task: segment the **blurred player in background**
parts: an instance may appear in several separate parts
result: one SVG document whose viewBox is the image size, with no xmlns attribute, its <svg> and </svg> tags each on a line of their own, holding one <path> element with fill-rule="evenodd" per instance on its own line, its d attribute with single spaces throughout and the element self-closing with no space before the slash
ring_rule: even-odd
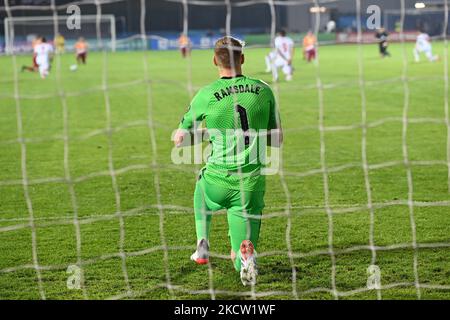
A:
<svg viewBox="0 0 450 320">
<path fill-rule="evenodd" d="M 316 50 L 317 40 L 314 34 L 310 31 L 308 31 L 303 40 L 303 57 L 309 62 L 310 62 L 316 58 Z"/>
<path fill-rule="evenodd" d="M 440 58 L 436 55 L 433 55 L 432 50 L 432 46 L 430 40 L 430 38 L 428 34 L 422 31 L 419 31 L 418 35 L 417 35 L 415 48 L 413 50 L 415 61 L 418 62 L 420 61 L 420 53 L 424 53 L 430 62 L 434 62 Z"/>
<path fill-rule="evenodd" d="M 44 79 L 48 76 L 50 68 L 50 64 L 53 56 L 53 52 L 54 52 L 53 46 L 48 43 L 47 42 L 45 37 L 42 37 L 40 43 L 36 45 L 34 49 L 34 53 L 36 54 L 36 60 L 41 78 Z"/>
<path fill-rule="evenodd" d="M 383 58 L 387 56 L 391 56 L 389 52 L 387 51 L 388 47 L 388 41 L 387 43 L 388 34 L 385 30 L 384 28 L 379 28 L 381 29 L 378 29 L 375 35 L 375 36 L 378 40 L 379 44 L 379 52 L 381 57 Z"/>
<path fill-rule="evenodd" d="M 331 33 L 335 31 L 336 29 L 336 22 L 333 20 L 331 20 L 327 22 L 326 27 L 326 31 L 327 33 Z"/>
<path fill-rule="evenodd" d="M 32 62 L 32 66 L 22 66 L 22 72 L 26 70 L 32 72 L 38 71 L 39 67 L 36 61 L 36 56 L 37 56 L 34 50 L 37 44 L 38 44 L 41 42 L 41 38 L 38 36 L 33 39 L 31 44 L 33 52 Z"/>
<path fill-rule="evenodd" d="M 214 52 L 214 63 L 218 68 L 220 79 L 201 89 L 193 99 L 188 110 L 184 116 L 174 137 L 175 146 L 182 146 L 188 130 L 196 129 L 198 123 L 204 120 L 212 147 L 212 151 L 206 165 L 200 172 L 194 194 L 194 207 L 197 241 L 197 249 L 190 258 L 198 264 L 206 264 L 209 260 L 209 235 L 212 213 L 226 208 L 229 228 L 228 234 L 231 242 L 231 256 L 235 269 L 240 272 L 241 280 L 244 285 L 256 283 L 257 272 L 256 259 L 256 250 L 259 237 L 262 211 L 264 207 L 265 177 L 261 171 L 264 167 L 261 161 L 251 156 L 256 154 L 266 147 L 265 143 L 261 144 L 258 135 L 244 135 L 250 131 L 276 135 L 274 139 L 266 139 L 278 146 L 282 140 L 280 123 L 272 90 L 265 82 L 242 75 L 241 66 L 244 62 L 242 42 L 232 37 L 223 37 L 216 42 Z M 241 132 L 238 138 L 237 132 Z M 230 151 L 234 156 L 230 157 Z M 241 161 L 235 159 L 247 159 Z"/>
<path fill-rule="evenodd" d="M 74 46 L 76 55 L 76 59 L 78 64 L 83 63 L 81 64 L 86 64 L 88 48 L 88 44 L 83 37 L 80 37 Z"/>
<path fill-rule="evenodd" d="M 59 33 L 55 36 L 54 43 L 56 51 L 57 54 L 61 54 L 65 52 L 65 40 L 64 36 Z"/>
<path fill-rule="evenodd" d="M 179 48 L 181 53 L 182 57 L 185 58 L 190 54 L 190 40 L 188 36 L 186 34 L 182 33 L 178 39 Z"/>
<path fill-rule="evenodd" d="M 286 31 L 280 31 L 275 39 L 274 44 L 275 47 L 273 51 L 267 55 L 265 59 L 267 68 L 265 72 L 272 72 L 274 81 L 278 81 L 278 69 L 282 67 L 282 70 L 285 75 L 287 81 L 291 81 L 293 74 L 292 60 L 294 55 L 294 42 L 291 38 L 286 35 Z"/>
</svg>

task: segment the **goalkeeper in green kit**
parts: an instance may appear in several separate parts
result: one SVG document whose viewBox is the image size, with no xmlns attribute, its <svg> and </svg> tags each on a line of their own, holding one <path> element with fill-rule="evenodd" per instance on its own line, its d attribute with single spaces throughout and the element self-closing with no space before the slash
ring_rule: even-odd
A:
<svg viewBox="0 0 450 320">
<path fill-rule="evenodd" d="M 185 140 L 190 140 L 192 134 L 198 134 L 197 125 L 204 120 L 212 150 L 205 167 L 200 171 L 194 194 L 194 205 L 197 242 L 197 249 L 190 258 L 198 264 L 206 264 L 209 260 L 209 235 L 212 213 L 226 208 L 231 245 L 231 256 L 235 269 L 240 272 L 241 281 L 244 285 L 255 284 L 257 275 L 256 252 L 260 229 L 262 211 L 264 207 L 265 179 L 264 168 L 266 145 L 279 147 L 282 141 L 281 126 L 273 92 L 265 82 L 242 75 L 241 66 L 244 62 L 243 45 L 238 39 L 228 36 L 220 39 L 216 42 L 214 50 L 214 63 L 218 68 L 220 79 L 201 89 L 193 99 L 188 110 L 184 116 L 174 137 L 174 144 L 179 147 L 187 144 Z"/>
</svg>

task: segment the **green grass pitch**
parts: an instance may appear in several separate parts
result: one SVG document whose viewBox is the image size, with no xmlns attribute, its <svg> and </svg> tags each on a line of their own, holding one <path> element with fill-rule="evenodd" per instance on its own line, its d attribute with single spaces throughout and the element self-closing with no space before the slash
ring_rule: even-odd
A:
<svg viewBox="0 0 450 320">
<path fill-rule="evenodd" d="M 13 59 L 4 55 L 0 60 L 0 299 L 40 299 L 38 275 L 33 264 L 33 237 L 22 179 L 22 169 L 26 168 L 29 195 L 34 216 L 36 252 L 43 293 L 47 299 L 99 299 L 128 296 L 122 264 L 124 260 L 130 288 L 135 298 L 166 299 L 252 298 L 250 288 L 243 287 L 229 260 L 224 258 L 229 252 L 226 216 L 222 211 L 213 218 L 211 272 L 207 266 L 197 266 L 188 259 L 195 247 L 195 234 L 192 202 L 197 165 L 172 165 L 170 136 L 189 103 L 188 64 L 177 52 L 147 52 L 149 82 L 145 81 L 144 54 L 140 52 L 90 53 L 87 65 L 72 73 L 68 67 L 76 61 L 70 53 L 60 57 L 60 79 L 56 62 L 48 79 L 42 82 L 36 74 L 18 72 L 19 99 L 15 100 Z M 318 91 L 316 87 L 316 67 L 296 56 L 294 81 L 287 83 L 281 80 L 278 85 L 280 110 L 285 134 L 283 171 L 290 201 L 290 216 L 284 215 L 288 199 L 279 175 L 268 177 L 265 215 L 280 213 L 263 221 L 259 246 L 259 280 L 254 292 L 261 299 L 333 299 L 332 282 L 343 299 L 377 299 L 377 290 L 365 290 L 372 255 L 369 249 L 370 217 L 362 163 L 361 93 L 358 81 L 358 48 L 351 45 L 321 47 L 319 76 L 323 83 L 324 126 L 333 130 L 324 131 L 325 161 L 328 169 L 329 203 L 333 213 L 333 248 L 335 252 L 335 276 L 333 280 L 331 256 L 327 254 L 329 222 L 325 207 L 323 176 L 321 171 Z M 373 230 L 374 244 L 382 249 L 377 251 L 376 264 L 381 268 L 382 299 L 416 299 L 418 290 L 415 286 L 414 260 L 416 256 L 421 299 L 450 299 L 450 196 L 447 183 L 447 129 L 445 121 L 444 61 L 413 63 L 412 44 L 407 44 L 407 88 L 402 81 L 403 52 L 400 44 L 391 46 L 392 58 L 380 59 L 375 45 L 362 46 L 367 114 L 367 157 L 372 198 L 375 205 Z M 77 263 L 77 246 L 73 204 L 69 185 L 63 180 L 67 171 L 72 178 L 81 239 L 80 255 L 85 281 L 85 291 L 67 288 L 67 267 Z M 407 169 L 403 163 L 402 135 L 405 88 L 410 94 L 406 138 L 411 166 L 417 249 L 412 248 L 413 236 L 408 205 Z M 217 78 L 210 51 L 194 51 L 192 55 L 192 84 L 195 90 Z M 270 82 L 270 75 L 264 73 L 264 55 L 269 49 L 247 49 L 244 73 Z M 106 65 L 106 92 L 110 109 L 111 141 L 106 133 L 108 124 L 102 75 Z M 68 172 L 64 164 L 64 119 L 68 131 Z M 116 198 L 108 161 L 110 155 L 116 172 L 116 183 L 120 198 Z M 18 141 L 17 109 L 21 111 L 24 149 Z M 119 254 L 121 233 L 118 203 L 123 217 L 123 261 Z M 17 56 L 17 68 L 30 62 L 30 56 Z M 148 110 L 149 106 L 156 148 L 153 152 Z M 444 52 L 443 43 L 436 43 L 433 50 L 442 57 Z M 169 249 L 165 260 L 160 226 Z M 288 257 L 288 244 L 296 255 Z M 63 101 L 66 101 L 67 119 L 64 115 Z M 285 236 L 290 224 L 290 238 Z"/>
</svg>

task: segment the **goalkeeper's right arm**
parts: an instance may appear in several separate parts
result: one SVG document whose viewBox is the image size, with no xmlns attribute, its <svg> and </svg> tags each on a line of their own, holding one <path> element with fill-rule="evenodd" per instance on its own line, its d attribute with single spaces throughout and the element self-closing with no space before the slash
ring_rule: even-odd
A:
<svg viewBox="0 0 450 320">
<path fill-rule="evenodd" d="M 197 125 L 204 119 L 209 100 L 210 95 L 208 91 L 203 88 L 195 95 L 187 111 L 184 115 L 174 136 L 172 140 L 174 141 L 175 146 L 180 147 L 197 144 L 203 141 L 206 129 L 198 129 Z M 187 135 L 191 139 L 185 139 Z"/>
<path fill-rule="evenodd" d="M 209 136 L 208 132 L 206 128 L 203 128 L 199 129 L 190 130 L 182 129 L 178 129 L 175 134 L 172 140 L 174 141 L 174 145 L 177 147 L 183 147 L 195 145 L 203 142 L 209 140 Z"/>
</svg>

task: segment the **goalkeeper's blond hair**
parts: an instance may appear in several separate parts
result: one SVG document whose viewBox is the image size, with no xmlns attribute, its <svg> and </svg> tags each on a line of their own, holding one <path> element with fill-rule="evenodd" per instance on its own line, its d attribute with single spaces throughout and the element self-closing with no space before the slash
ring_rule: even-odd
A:
<svg viewBox="0 0 450 320">
<path fill-rule="evenodd" d="M 243 52 L 243 47 L 244 43 L 236 38 L 229 36 L 224 36 L 216 41 L 215 45 L 214 50 L 216 61 L 219 67 L 230 69 L 237 66 L 241 66 L 241 59 Z"/>
</svg>

